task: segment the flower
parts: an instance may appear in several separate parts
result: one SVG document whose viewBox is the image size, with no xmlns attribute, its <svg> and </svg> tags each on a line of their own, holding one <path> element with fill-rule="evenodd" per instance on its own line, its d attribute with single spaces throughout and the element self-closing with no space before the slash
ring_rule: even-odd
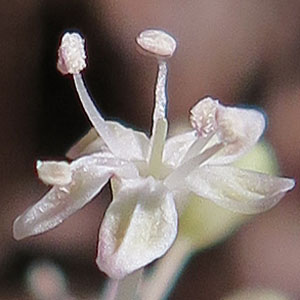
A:
<svg viewBox="0 0 300 300">
<path fill-rule="evenodd" d="M 222 106 L 219 101 L 208 97 L 198 102 L 191 111 L 191 120 L 192 130 L 166 140 L 168 125 L 166 114 L 167 100 L 166 96 L 167 64 L 166 59 L 172 56 L 176 47 L 176 40 L 163 31 L 154 29 L 142 32 L 137 39 L 137 43 L 146 52 L 158 59 L 158 74 L 155 95 L 152 132 L 150 139 L 144 133 L 127 128 L 116 122 L 104 120 L 89 96 L 80 73 L 85 67 L 84 41 L 78 33 L 66 33 L 63 37 L 59 50 L 58 69 L 64 74 L 72 74 L 81 103 L 94 128 L 66 154 L 74 161 L 70 162 L 37 161 L 38 177 L 45 183 L 53 186 L 44 197 L 15 220 L 14 225 L 14 238 L 19 239 L 41 233 L 55 227 L 94 198 L 109 180 L 112 187 L 113 199 L 106 212 L 100 228 L 97 262 L 99 268 L 112 278 L 119 279 L 165 254 L 176 238 L 178 218 L 191 193 L 208 199 L 223 207 L 233 211 L 252 214 L 261 212 L 274 206 L 294 184 L 294 179 L 281 178 L 236 168 L 230 164 L 251 149 L 256 143 L 264 131 L 265 121 L 263 114 L 257 110 Z"/>
</svg>

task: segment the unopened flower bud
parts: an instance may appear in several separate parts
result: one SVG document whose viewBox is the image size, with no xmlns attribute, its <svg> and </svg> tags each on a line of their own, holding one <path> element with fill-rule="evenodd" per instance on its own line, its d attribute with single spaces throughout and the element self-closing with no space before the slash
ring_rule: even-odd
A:
<svg viewBox="0 0 300 300">
<path fill-rule="evenodd" d="M 178 237 L 187 239 L 192 243 L 195 250 L 202 250 L 215 244 L 225 239 L 237 229 L 241 225 L 251 218 L 249 216 L 239 213 L 232 212 L 219 206 L 212 202 L 194 195 L 190 197 L 188 204 L 180 217 Z M 267 142 L 264 141 L 259 143 L 248 153 L 236 162 L 235 163 L 235 167 L 273 175 L 277 174 L 279 172 L 276 157 L 272 148 Z"/>
</svg>

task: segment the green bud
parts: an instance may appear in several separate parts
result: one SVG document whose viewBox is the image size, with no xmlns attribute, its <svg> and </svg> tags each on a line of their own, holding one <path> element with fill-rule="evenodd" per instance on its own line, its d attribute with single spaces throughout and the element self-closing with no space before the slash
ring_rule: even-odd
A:
<svg viewBox="0 0 300 300">
<path fill-rule="evenodd" d="M 251 218 L 251 216 L 238 213 L 232 212 L 217 205 L 211 201 L 192 195 L 185 209 L 180 217 L 178 237 L 180 238 L 187 239 L 191 242 L 195 250 L 200 250 L 212 246 L 226 238 L 237 228 Z M 234 164 L 237 167 L 274 175 L 278 173 L 278 167 L 276 158 L 272 148 L 267 142 L 263 141 L 255 145 L 255 147 L 241 159 Z"/>
</svg>

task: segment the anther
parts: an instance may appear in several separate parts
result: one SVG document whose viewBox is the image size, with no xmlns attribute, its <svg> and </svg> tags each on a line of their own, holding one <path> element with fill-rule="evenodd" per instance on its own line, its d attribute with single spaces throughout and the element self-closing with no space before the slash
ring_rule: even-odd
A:
<svg viewBox="0 0 300 300">
<path fill-rule="evenodd" d="M 86 66 L 86 61 L 85 63 L 86 55 L 84 45 L 84 39 L 77 33 L 65 33 L 62 38 L 60 46 L 58 52 L 58 57 L 57 68 L 63 75 L 70 74 L 79 74 Z"/>
<path fill-rule="evenodd" d="M 169 34 L 161 30 L 153 29 L 150 29 L 143 31 L 137 36 L 136 41 L 139 46 L 148 54 L 150 54 L 156 56 L 160 58 L 167 58 L 172 56 L 176 48 L 176 40 Z"/>
<path fill-rule="evenodd" d="M 219 101 L 213 99 L 209 97 L 207 97 L 196 104 L 191 110 L 191 114 L 190 119 L 192 127 L 197 131 L 198 135 L 202 137 L 206 137 L 211 134 L 215 132 L 216 132 L 218 126 L 217 121 L 217 113 L 219 105 Z"/>
</svg>

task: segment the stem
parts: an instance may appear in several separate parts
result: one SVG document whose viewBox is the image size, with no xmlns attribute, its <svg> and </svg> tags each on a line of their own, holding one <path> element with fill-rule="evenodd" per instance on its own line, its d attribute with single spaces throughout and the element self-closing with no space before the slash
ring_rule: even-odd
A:
<svg viewBox="0 0 300 300">
<path fill-rule="evenodd" d="M 111 279 L 108 283 L 107 289 L 103 298 L 103 299 L 108 300 L 139 300 L 139 289 L 143 272 L 143 268 L 125 277 L 124 279 L 120 280 L 115 280 Z"/>
<path fill-rule="evenodd" d="M 147 278 L 144 280 L 142 292 L 142 300 L 160 300 L 166 298 L 171 290 L 174 286 L 181 272 L 193 250 L 191 243 L 186 240 L 178 239 L 167 254 L 166 256 L 159 260 L 152 275 L 150 279 Z"/>
<path fill-rule="evenodd" d="M 115 280 L 111 279 L 108 283 L 107 291 L 106 291 L 104 299 L 107 300 L 115 300 L 118 288 L 119 282 L 119 280 Z"/>
</svg>

